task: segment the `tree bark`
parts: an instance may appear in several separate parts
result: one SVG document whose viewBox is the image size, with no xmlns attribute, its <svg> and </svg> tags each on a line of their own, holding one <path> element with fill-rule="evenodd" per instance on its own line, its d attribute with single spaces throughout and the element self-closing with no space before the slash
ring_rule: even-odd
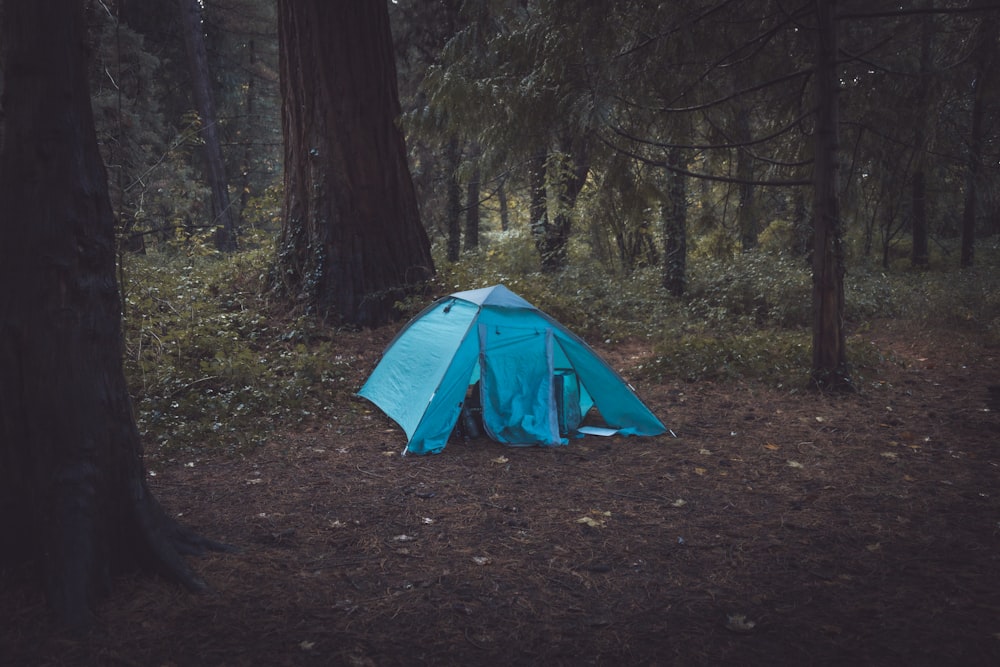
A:
<svg viewBox="0 0 1000 667">
<path fill-rule="evenodd" d="M 920 71 L 918 79 L 916 109 L 917 113 L 914 140 L 915 168 L 912 180 L 912 246 L 911 263 L 913 267 L 926 268 L 929 263 L 926 169 L 927 161 L 927 129 L 929 121 L 930 87 L 933 27 L 932 2 L 927 0 L 922 3 L 922 8 L 929 11 L 921 17 Z"/>
<path fill-rule="evenodd" d="M 4 142 L 0 156 L 0 380 L 0 532 L 7 536 L 3 556 L 35 563 L 50 606 L 59 622 L 78 630 L 90 625 L 95 601 L 107 593 L 111 574 L 138 567 L 160 572 L 194 590 L 205 588 L 180 555 L 216 545 L 190 534 L 167 516 L 147 489 L 139 439 L 122 365 L 123 345 L 115 267 L 114 218 L 96 137 L 87 76 L 86 28 L 82 0 L 6 0 L 2 40 L 5 49 Z M 13 555 L 9 546 L 16 535 L 21 551 Z"/>
<path fill-rule="evenodd" d="M 506 180 L 506 178 L 499 183 L 497 190 L 497 194 L 499 205 L 499 214 L 501 227 L 501 231 L 504 232 L 508 231 L 509 227 L 509 211 Z"/>
<path fill-rule="evenodd" d="M 686 253 L 687 203 L 687 181 L 685 176 L 675 172 L 667 174 L 669 198 L 663 210 L 664 260 L 663 286 L 675 297 L 682 297 L 686 290 Z M 682 148 L 672 148 L 668 158 L 669 165 L 684 169 Z"/>
<path fill-rule="evenodd" d="M 536 248 L 540 255 L 544 254 L 546 234 L 549 226 L 548 217 L 546 175 L 546 161 L 547 153 L 543 151 L 535 154 L 527 161 L 530 196 L 529 205 L 530 229 Z"/>
<path fill-rule="evenodd" d="M 589 171 L 589 155 L 584 139 L 577 137 L 564 137 L 560 142 L 560 151 L 555 154 L 550 154 L 545 165 L 545 183 L 554 190 L 554 211 L 551 216 L 543 216 L 541 220 L 543 224 L 535 242 L 540 243 L 541 267 L 543 273 L 554 273 L 565 267 L 568 257 L 568 246 L 571 229 L 571 215 L 578 196 L 586 182 Z"/>
<path fill-rule="evenodd" d="M 461 252 L 461 189 L 458 177 L 461 153 L 458 138 L 453 135 L 449 140 L 445 153 L 447 176 L 445 213 L 447 234 L 446 249 L 448 261 L 455 262 L 459 260 Z"/>
<path fill-rule="evenodd" d="M 838 121 L 837 32 L 833 16 L 836 0 L 816 0 L 818 24 L 816 81 L 817 117 L 815 134 L 813 296 L 813 344 L 812 378 L 817 387 L 841 390 L 852 389 L 847 360 L 844 324 L 844 255 L 838 191 Z"/>
<path fill-rule="evenodd" d="M 246 221 L 245 217 L 251 194 L 251 173 L 253 168 L 254 152 L 254 145 L 249 139 L 250 134 L 248 130 L 242 161 L 240 179 L 239 219 L 240 227 L 245 228 Z M 249 71 L 247 75 L 244 113 L 246 117 L 246 124 L 248 128 L 252 125 L 256 111 L 256 84 L 257 76 L 256 69 L 257 59 L 254 39 L 249 39 L 247 45 L 249 56 Z"/>
<path fill-rule="evenodd" d="M 381 325 L 397 317 L 395 304 L 425 282 L 434 272 L 428 238 L 421 223 L 403 137 L 395 122 L 400 112 L 394 55 L 386 2 L 330 2 L 326 0 L 278 0 L 280 68 L 283 103 L 282 119 L 285 144 L 285 197 L 278 272 L 288 293 L 301 297 L 310 311 L 339 323 L 369 326 Z"/>
<path fill-rule="evenodd" d="M 480 201 L 481 193 L 481 169 L 474 165 L 466 190 L 465 224 L 464 235 L 464 247 L 465 251 L 476 250 L 479 246 Z M 473 147 L 470 153 L 470 159 L 478 161 L 479 155 L 478 149 Z"/>
<path fill-rule="evenodd" d="M 997 22 L 992 15 L 987 15 L 982 20 L 978 28 L 973 58 L 975 67 L 971 86 L 973 101 L 968 149 L 968 159 L 961 233 L 961 249 L 960 264 L 963 268 L 972 266 L 974 261 L 975 231 L 978 197 L 978 183 L 982 169 L 983 135 L 983 124 L 987 78 L 991 75 L 993 55 L 996 48 Z"/>
<path fill-rule="evenodd" d="M 213 218 L 211 222 L 215 227 L 215 246 L 220 251 L 231 252 L 237 249 L 235 217 L 231 204 L 225 167 L 222 153 L 206 49 L 204 39 L 201 7 L 198 0 L 178 0 L 178 4 L 187 54 L 194 100 L 202 124 L 200 134 L 204 142 L 202 147 L 206 168 L 206 179 L 210 189 Z"/>
<path fill-rule="evenodd" d="M 758 246 L 759 226 L 754 194 L 755 188 L 753 184 L 754 172 L 753 157 L 746 148 L 739 148 L 737 154 L 737 176 L 741 181 L 738 185 L 737 226 L 740 235 L 741 251 L 745 254 Z M 742 144 L 749 144 L 752 140 L 750 110 L 745 107 L 737 111 L 736 124 L 736 131 L 737 141 Z"/>
</svg>

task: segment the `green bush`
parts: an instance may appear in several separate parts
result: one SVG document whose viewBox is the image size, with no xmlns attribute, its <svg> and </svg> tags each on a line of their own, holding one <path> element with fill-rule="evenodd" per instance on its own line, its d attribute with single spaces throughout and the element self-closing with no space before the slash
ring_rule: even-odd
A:
<svg viewBox="0 0 1000 667">
<path fill-rule="evenodd" d="M 337 333 L 308 316 L 294 316 L 272 304 L 267 289 L 274 243 L 257 231 L 250 249 L 230 256 L 187 254 L 173 250 L 124 258 L 126 373 L 136 403 L 138 424 L 145 440 L 169 458 L 206 449 L 237 452 L 267 440 L 275 430 L 316 420 L 348 426 L 368 409 L 350 398 L 367 369 L 338 343 Z M 438 271 L 433 287 L 437 295 L 503 283 L 592 343 L 646 340 L 655 355 L 639 371 L 651 380 L 757 380 L 794 389 L 807 384 L 811 363 L 811 274 L 803 259 L 762 250 L 722 260 L 702 255 L 689 259 L 689 294 L 678 300 L 663 290 L 658 267 L 614 275 L 587 253 L 586 245 L 575 240 L 568 268 L 554 275 L 541 274 L 531 236 L 516 232 L 485 233 L 483 247 L 452 264 L 436 256 Z M 849 267 L 845 284 L 846 316 L 854 326 L 885 316 L 979 329 L 1000 344 L 1000 274 L 996 270 L 1000 253 L 993 244 L 982 244 L 976 268 L 888 273 L 856 263 Z M 882 364 L 875 349 L 858 339 L 848 339 L 848 356 L 860 387 L 864 374 Z M 426 296 L 399 305 L 413 315 L 429 303 Z"/>
<path fill-rule="evenodd" d="M 691 276 L 687 298 L 687 314 L 690 319 L 731 330 L 765 325 L 789 328 L 808 326 L 810 322 L 811 279 L 809 269 L 802 259 L 793 258 L 781 253 L 750 252 L 729 260 L 702 259 L 689 269 Z"/>
<path fill-rule="evenodd" d="M 164 254 L 126 257 L 125 370 L 137 407 L 137 421 L 144 439 L 168 453 L 211 448 L 235 451 L 265 441 L 276 427 L 292 425 L 317 418 L 336 419 L 332 411 L 342 411 L 354 389 L 351 370 L 355 359 L 337 349 L 328 331 L 306 317 L 289 322 L 272 317 L 264 288 L 271 252 L 267 247 L 221 259 L 189 258 Z"/>
<path fill-rule="evenodd" d="M 680 333 L 664 336 L 654 347 L 655 359 L 642 370 L 646 376 L 658 379 L 680 379 L 690 381 L 752 378 L 780 385 L 804 386 L 809 377 L 810 361 L 810 335 L 806 332 L 762 329 L 742 334 L 715 334 L 706 332 Z"/>
</svg>

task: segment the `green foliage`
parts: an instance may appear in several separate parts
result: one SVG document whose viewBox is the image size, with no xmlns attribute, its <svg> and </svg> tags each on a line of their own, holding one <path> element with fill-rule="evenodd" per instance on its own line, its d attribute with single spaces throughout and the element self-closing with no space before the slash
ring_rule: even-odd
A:
<svg viewBox="0 0 1000 667">
<path fill-rule="evenodd" d="M 283 322 L 272 317 L 263 287 L 273 249 L 267 246 L 220 260 L 164 254 L 128 257 L 126 267 L 125 370 L 136 403 L 139 428 L 145 440 L 171 455 L 208 448 L 235 451 L 264 441 L 275 428 L 321 419 L 332 423 L 349 411 L 349 396 L 355 389 L 351 370 L 355 359 L 339 350 L 331 333 L 307 318 Z"/>
<path fill-rule="evenodd" d="M 954 269 L 949 271 L 911 272 L 892 274 L 893 314 L 909 319 L 927 320 L 948 326 L 960 326 L 982 330 L 988 329 L 995 320 L 1000 317 L 1000 277 L 995 266 L 979 266 L 964 270 Z"/>
<path fill-rule="evenodd" d="M 688 297 L 687 313 L 692 320 L 728 329 L 765 325 L 789 328 L 810 326 L 811 279 L 809 269 L 803 260 L 778 253 L 753 252 L 739 255 L 735 259 L 725 260 L 704 257 L 692 265 Z"/>
<path fill-rule="evenodd" d="M 657 334 L 662 320 L 677 317 L 679 304 L 670 298 L 660 285 L 658 270 L 651 268 L 634 271 L 626 281 L 610 276 L 605 266 L 589 256 L 587 248 L 579 243 L 570 247 L 571 260 L 567 268 L 557 274 L 544 274 L 538 270 L 538 256 L 528 232 L 513 230 L 507 232 L 485 234 L 484 249 L 475 254 L 467 255 L 458 263 L 450 263 L 436 256 L 439 291 L 443 293 L 476 288 L 502 283 L 577 332 L 595 340 L 619 340 L 640 337 L 651 338 Z"/>
<path fill-rule="evenodd" d="M 272 307 L 265 288 L 273 259 L 273 244 L 263 234 L 254 240 L 260 247 L 225 257 L 201 257 L 172 252 L 126 257 L 126 373 L 136 401 L 139 426 L 145 440 L 167 457 L 182 457 L 204 449 L 237 452 L 265 441 L 277 429 L 318 421 L 349 427 L 366 409 L 350 398 L 367 370 L 337 339 L 337 333 L 306 316 L 290 318 L 285 309 Z M 691 293 L 677 300 L 662 289 L 659 268 L 644 268 L 616 276 L 589 254 L 586 244 L 577 239 L 571 247 L 569 267 L 556 274 L 541 274 L 530 234 L 516 230 L 485 233 L 483 247 L 454 264 L 438 259 L 439 273 L 433 286 L 437 295 L 503 283 L 597 345 L 642 341 L 654 354 L 636 371 L 650 382 L 748 380 L 796 390 L 808 385 L 811 363 L 810 272 L 803 259 L 760 250 L 725 261 L 704 257 L 691 260 Z M 885 316 L 982 330 L 1000 345 L 1000 279 L 995 242 L 982 243 L 977 269 L 891 273 L 851 265 L 846 282 L 847 316 L 852 328 L 863 332 L 865 322 Z M 848 356 L 857 386 L 884 361 L 862 335 L 848 338 Z M 399 304 L 411 316 L 428 304 L 426 297 Z"/>
<path fill-rule="evenodd" d="M 265 188 L 259 195 L 248 197 L 246 205 L 243 210 L 244 221 L 253 231 L 262 230 L 276 231 L 281 227 L 280 213 L 282 209 L 284 195 L 283 183 L 274 183 Z M 259 244 L 260 240 L 253 241 Z"/>
<path fill-rule="evenodd" d="M 691 381 L 710 380 L 726 380 L 752 378 L 779 385 L 802 387 L 808 382 L 811 362 L 810 334 L 803 330 L 756 329 L 745 333 L 717 333 L 703 330 L 696 332 L 672 332 L 656 343 L 654 360 L 642 369 L 644 376 L 658 381 L 676 379 Z"/>
</svg>

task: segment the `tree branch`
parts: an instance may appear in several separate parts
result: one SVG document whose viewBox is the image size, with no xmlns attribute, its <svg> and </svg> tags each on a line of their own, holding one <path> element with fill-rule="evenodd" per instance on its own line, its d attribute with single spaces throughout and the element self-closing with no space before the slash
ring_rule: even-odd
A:
<svg viewBox="0 0 1000 667">
<path fill-rule="evenodd" d="M 671 165 L 664 160 L 650 158 L 624 148 L 615 144 L 604 137 L 599 132 L 595 134 L 599 141 L 612 150 L 637 160 L 645 164 L 656 166 L 673 173 L 702 180 L 734 184 L 742 184 L 769 187 L 804 186 L 812 185 L 812 179 L 768 180 L 749 180 L 703 173 L 694 172 Z"/>
</svg>

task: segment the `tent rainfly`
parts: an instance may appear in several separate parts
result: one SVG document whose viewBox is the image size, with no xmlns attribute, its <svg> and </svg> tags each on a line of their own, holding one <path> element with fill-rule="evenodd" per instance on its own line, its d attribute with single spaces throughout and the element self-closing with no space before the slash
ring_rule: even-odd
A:
<svg viewBox="0 0 1000 667">
<path fill-rule="evenodd" d="M 404 453 L 422 454 L 437 453 L 443 449 L 458 420 L 471 388 L 477 383 L 484 430 L 496 441 L 513 445 L 560 445 L 569 442 L 564 436 L 576 435 L 584 416 L 594 406 L 608 426 L 604 433 L 654 436 L 665 432 L 665 426 L 640 400 L 626 382 L 585 343 L 547 315 L 503 285 L 458 292 L 435 302 L 408 323 L 390 344 L 358 395 L 368 399 L 400 425 L 408 439 Z"/>
</svg>

